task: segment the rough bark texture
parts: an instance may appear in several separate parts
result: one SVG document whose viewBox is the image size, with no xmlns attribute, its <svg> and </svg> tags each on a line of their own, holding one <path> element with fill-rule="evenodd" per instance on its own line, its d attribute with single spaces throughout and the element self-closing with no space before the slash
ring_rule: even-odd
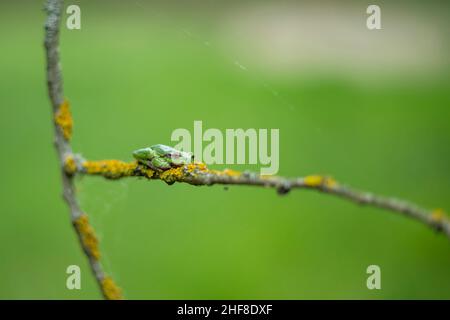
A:
<svg viewBox="0 0 450 320">
<path fill-rule="evenodd" d="M 63 196 L 69 208 L 71 221 L 79 239 L 84 252 L 88 258 L 91 269 L 100 287 L 103 296 L 107 299 L 112 299 L 121 298 L 120 289 L 117 288 L 111 278 L 106 276 L 99 261 L 100 257 L 100 252 L 98 246 L 98 242 L 94 230 L 88 221 L 87 216 L 81 209 L 77 201 L 73 177 L 64 170 L 64 166 L 66 159 L 71 157 L 72 151 L 70 143 L 72 122 L 68 103 L 64 99 L 62 75 L 59 61 L 59 29 L 63 6 L 63 0 L 49 0 L 46 5 L 47 19 L 45 25 L 45 43 L 47 67 L 47 76 L 48 92 L 52 107 L 54 117 L 55 131 L 55 138 L 54 143 L 59 159 L 61 169 Z"/>
<path fill-rule="evenodd" d="M 104 297 L 108 299 L 118 299 L 122 298 L 120 290 L 110 277 L 106 276 L 100 263 L 100 252 L 96 235 L 88 220 L 87 215 L 81 209 L 77 201 L 73 178 L 76 174 L 99 175 L 109 179 L 116 179 L 133 176 L 162 180 L 169 184 L 177 182 L 182 182 L 197 186 L 206 185 L 238 185 L 257 186 L 276 189 L 279 194 L 286 194 L 292 189 L 311 189 L 327 194 L 334 195 L 361 205 L 368 205 L 388 210 L 402 214 L 407 217 L 414 219 L 435 230 L 443 233 L 450 239 L 450 220 L 442 210 L 426 210 L 414 204 L 401 200 L 379 196 L 366 192 L 356 190 L 340 184 L 330 178 L 321 176 L 311 176 L 300 178 L 266 177 L 253 173 L 228 170 L 220 171 L 208 169 L 206 165 L 202 163 L 191 164 L 160 172 L 154 171 L 135 162 L 128 163 L 117 160 L 89 161 L 73 154 L 70 143 L 72 128 L 72 119 L 70 113 L 70 106 L 64 97 L 59 52 L 59 30 L 63 6 L 63 0 L 48 0 L 46 5 L 47 19 L 45 26 L 45 42 L 47 65 L 48 92 L 53 109 L 55 129 L 55 145 L 61 167 L 63 194 L 65 200 L 70 210 L 71 221 L 78 236 L 83 250 L 88 258 L 92 271 Z"/>
</svg>

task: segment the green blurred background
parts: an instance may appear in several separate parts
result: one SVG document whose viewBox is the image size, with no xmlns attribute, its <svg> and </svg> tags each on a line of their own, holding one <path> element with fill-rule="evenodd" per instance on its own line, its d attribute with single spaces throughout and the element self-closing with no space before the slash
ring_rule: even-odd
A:
<svg viewBox="0 0 450 320">
<path fill-rule="evenodd" d="M 370 31 L 365 26 L 367 2 L 233 2 L 201 1 L 163 4 L 140 1 L 70 1 L 81 6 L 82 30 L 62 30 L 61 48 L 65 93 L 72 105 L 75 124 L 73 147 L 89 159 L 115 158 L 129 161 L 133 149 L 157 143 L 170 144 L 171 132 L 178 127 L 192 130 L 193 120 L 202 120 L 204 128 L 280 128 L 280 176 L 302 176 L 313 173 L 330 174 L 340 181 L 381 194 L 410 199 L 428 208 L 450 208 L 450 157 L 449 6 L 443 2 L 378 1 L 382 11 L 382 30 Z M 197 187 L 134 179 L 107 181 L 93 176 L 76 179 L 80 201 L 100 236 L 104 267 L 122 288 L 127 299 L 351 299 L 450 298 L 450 241 L 411 219 L 377 209 L 359 207 L 336 198 L 307 191 L 295 191 L 282 198 L 272 190 L 244 187 Z M 68 210 L 61 197 L 61 182 L 53 141 L 51 114 L 46 88 L 43 42 L 44 15 L 41 1 L 0 2 L 0 31 L 2 42 L 0 53 L 0 137 L 2 174 L 0 208 L 0 299 L 96 299 L 101 297 L 69 221 Z M 82 271 L 82 290 L 69 291 L 65 286 L 67 265 L 78 264 Z M 366 268 L 373 263 L 381 267 L 383 289 L 371 291 L 366 288 Z M 258 166 L 227 166 L 233 169 L 249 168 L 257 171 Z"/>
</svg>

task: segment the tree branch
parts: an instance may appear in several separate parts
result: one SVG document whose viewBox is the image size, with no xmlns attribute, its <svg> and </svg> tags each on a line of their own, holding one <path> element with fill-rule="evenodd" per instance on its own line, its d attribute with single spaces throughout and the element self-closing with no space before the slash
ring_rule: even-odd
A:
<svg viewBox="0 0 450 320">
<path fill-rule="evenodd" d="M 121 298 L 120 290 L 114 283 L 110 277 L 106 276 L 99 261 L 100 257 L 100 252 L 98 246 L 98 241 L 93 228 L 89 223 L 87 215 L 81 209 L 77 200 L 72 176 L 66 173 L 64 169 L 65 159 L 72 156 L 72 150 L 70 145 L 70 141 L 72 130 L 72 119 L 70 114 L 69 105 L 64 99 L 62 77 L 59 62 L 59 29 L 63 6 L 63 0 L 48 0 L 46 4 L 47 19 L 45 25 L 45 43 L 47 67 L 47 76 L 48 92 L 51 102 L 54 116 L 55 134 L 54 144 L 58 155 L 62 173 L 62 178 L 63 196 L 69 208 L 71 220 L 79 239 L 84 252 L 88 258 L 91 269 L 97 281 L 103 295 L 107 299 L 117 299 Z"/>
<path fill-rule="evenodd" d="M 217 184 L 222 185 L 239 185 L 256 186 L 276 189 L 279 194 L 285 194 L 294 189 L 309 189 L 336 196 L 358 204 L 376 207 L 398 213 L 418 221 L 438 232 L 443 232 L 450 240 L 450 221 L 442 209 L 427 210 L 407 201 L 375 195 L 371 193 L 354 189 L 340 184 L 331 178 L 317 175 L 300 178 L 288 178 L 273 176 L 261 176 L 254 173 L 229 170 L 220 171 L 208 169 L 206 165 L 202 163 L 191 164 L 161 172 L 154 171 L 135 162 L 128 163 L 116 160 L 88 161 L 79 156 L 67 159 L 65 167 L 66 172 L 72 175 L 76 173 L 92 175 L 99 175 L 109 179 L 116 179 L 135 176 L 162 180 L 169 184 L 180 182 L 198 186 L 204 185 L 208 186 Z"/>
<path fill-rule="evenodd" d="M 68 102 L 64 99 L 62 77 L 59 62 L 59 29 L 63 6 L 63 0 L 47 0 L 46 9 L 48 15 L 45 27 L 45 44 L 46 52 L 48 92 L 53 110 L 55 130 L 55 146 L 58 155 L 62 173 L 63 196 L 69 208 L 71 220 L 80 242 L 82 248 L 88 258 L 91 269 L 97 281 L 103 295 L 107 299 L 118 299 L 122 298 L 120 290 L 114 283 L 111 277 L 105 275 L 100 262 L 100 252 L 97 238 L 87 216 L 81 209 L 77 201 L 73 179 L 76 174 L 99 175 L 109 179 L 117 179 L 125 177 L 144 177 L 148 179 L 162 180 L 169 184 L 177 182 L 182 182 L 197 186 L 218 184 L 223 185 L 240 185 L 257 186 L 276 189 L 279 194 L 285 194 L 294 189 L 311 189 L 327 194 L 334 195 L 358 204 L 376 207 L 400 213 L 407 217 L 414 219 L 435 230 L 444 233 L 450 240 L 450 220 L 441 209 L 433 210 L 427 210 L 408 202 L 376 195 L 366 192 L 356 190 L 340 184 L 328 177 L 320 176 L 309 176 L 302 178 L 287 178 L 272 176 L 263 176 L 253 173 L 228 170 L 220 171 L 208 169 L 204 163 L 196 163 L 160 172 L 154 171 L 136 162 L 129 163 L 116 160 L 90 161 L 85 160 L 79 156 L 73 154 L 70 142 L 72 131 L 72 119 Z"/>
</svg>

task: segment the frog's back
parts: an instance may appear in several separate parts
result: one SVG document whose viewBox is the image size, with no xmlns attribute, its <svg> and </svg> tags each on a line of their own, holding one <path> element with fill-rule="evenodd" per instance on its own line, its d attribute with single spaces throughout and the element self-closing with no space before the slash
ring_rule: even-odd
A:
<svg viewBox="0 0 450 320">
<path fill-rule="evenodd" d="M 177 151 L 173 148 L 162 144 L 157 144 L 150 147 L 158 153 L 161 154 L 166 154 L 175 152 Z"/>
</svg>

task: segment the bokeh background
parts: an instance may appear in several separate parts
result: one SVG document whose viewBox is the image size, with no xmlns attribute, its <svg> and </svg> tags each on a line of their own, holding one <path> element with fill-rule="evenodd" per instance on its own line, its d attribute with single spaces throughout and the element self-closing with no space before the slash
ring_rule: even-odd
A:
<svg viewBox="0 0 450 320">
<path fill-rule="evenodd" d="M 133 149 L 157 143 L 170 144 L 170 133 L 177 128 L 192 129 L 194 119 L 203 121 L 204 128 L 280 128 L 280 175 L 299 176 L 315 173 L 330 174 L 340 181 L 381 194 L 408 199 L 427 207 L 450 209 L 450 150 L 449 3 L 432 1 L 375 1 L 381 7 L 382 30 L 370 31 L 366 28 L 366 7 L 373 2 L 225 1 L 154 2 L 138 1 L 66 1 L 81 6 L 82 30 L 62 30 L 61 48 L 65 93 L 72 105 L 75 124 L 73 147 L 89 159 L 112 158 L 130 160 Z M 359 207 L 336 198 L 307 191 L 295 191 L 282 198 L 272 190 L 244 187 L 197 187 L 134 179 L 107 181 L 93 176 L 77 179 L 80 202 L 100 236 L 104 266 L 130 299 L 381 299 L 450 298 L 450 242 L 446 238 L 407 218 L 377 209 Z M 41 1 L 0 2 L 0 126 L 1 166 L 0 213 L 0 299 L 96 299 L 101 297 L 69 221 L 68 210 L 62 199 L 58 164 L 53 145 L 53 130 L 46 88 L 43 42 L 44 13 Z M 78 264 L 82 271 L 82 290 L 69 291 L 65 286 L 67 265 Z M 382 267 L 382 290 L 369 291 L 366 287 L 366 268 L 373 263 Z M 258 170 L 258 166 L 214 166 L 218 168 Z"/>
</svg>

